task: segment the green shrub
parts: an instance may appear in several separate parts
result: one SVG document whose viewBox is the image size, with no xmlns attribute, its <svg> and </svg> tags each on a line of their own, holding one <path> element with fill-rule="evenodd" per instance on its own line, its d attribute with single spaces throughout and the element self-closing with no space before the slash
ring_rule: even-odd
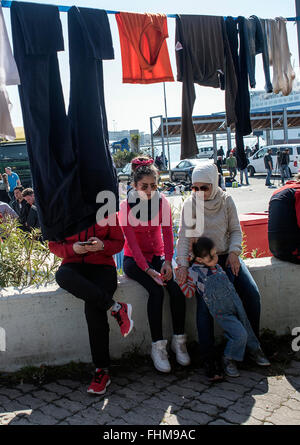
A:
<svg viewBox="0 0 300 445">
<path fill-rule="evenodd" d="M 48 246 L 48 242 L 43 242 L 39 241 L 41 234 L 40 230 L 35 229 L 30 232 L 25 232 L 21 230 L 17 220 L 8 218 L 0 224 L 0 287 L 20 287 L 34 285 L 44 285 L 53 282 L 55 278 L 55 273 L 60 264 L 60 259 L 51 254 Z"/>
</svg>

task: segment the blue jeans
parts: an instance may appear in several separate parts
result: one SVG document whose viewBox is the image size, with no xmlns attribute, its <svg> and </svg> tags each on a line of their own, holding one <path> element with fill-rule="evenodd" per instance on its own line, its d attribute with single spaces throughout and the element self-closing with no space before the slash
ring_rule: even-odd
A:
<svg viewBox="0 0 300 445">
<path fill-rule="evenodd" d="M 272 170 L 268 168 L 267 171 L 267 175 L 265 184 L 266 186 L 270 186 L 271 185 L 271 181 L 270 181 L 272 173 Z"/>
<path fill-rule="evenodd" d="M 286 183 L 285 182 L 285 178 L 288 179 L 289 179 L 290 176 L 289 171 L 288 165 L 284 164 L 286 165 L 281 165 L 280 169 L 281 177 L 282 184 Z"/>
<path fill-rule="evenodd" d="M 259 325 L 261 308 L 260 299 L 260 294 L 257 286 L 253 278 L 247 268 L 244 262 L 240 259 L 240 268 L 238 276 L 234 280 L 234 286 L 242 302 L 249 321 L 254 332 L 257 338 L 259 338 Z M 197 321 L 197 326 L 200 350 L 200 355 L 204 358 L 213 352 L 214 348 L 214 320 L 209 311 L 205 302 L 202 297 L 201 298 L 197 292 Z M 232 279 L 232 272 L 230 268 L 229 269 L 224 267 L 228 255 L 220 255 L 218 263 L 226 272 L 229 278 Z"/>
<path fill-rule="evenodd" d="M 245 169 L 241 169 L 240 172 L 240 183 L 243 184 L 243 176 L 245 176 L 245 181 L 247 185 L 249 185 L 248 176 L 248 171 L 247 166 Z"/>
</svg>

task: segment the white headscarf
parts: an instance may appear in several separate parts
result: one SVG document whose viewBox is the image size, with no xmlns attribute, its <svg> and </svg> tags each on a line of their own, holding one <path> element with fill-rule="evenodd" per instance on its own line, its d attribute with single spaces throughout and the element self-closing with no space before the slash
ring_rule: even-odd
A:
<svg viewBox="0 0 300 445">
<path fill-rule="evenodd" d="M 226 195 L 223 191 L 218 185 L 218 171 L 216 165 L 212 163 L 202 162 L 204 163 L 194 168 L 192 175 L 192 182 L 193 184 L 198 182 L 203 183 L 212 184 L 212 191 L 208 199 L 209 200 L 204 201 L 204 206 L 205 212 L 212 213 L 219 211 L 220 207 L 225 204 L 225 197 Z"/>
</svg>

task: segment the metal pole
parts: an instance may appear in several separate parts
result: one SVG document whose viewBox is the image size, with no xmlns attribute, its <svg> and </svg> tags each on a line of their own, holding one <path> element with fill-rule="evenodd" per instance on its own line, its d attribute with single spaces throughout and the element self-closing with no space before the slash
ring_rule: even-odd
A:
<svg viewBox="0 0 300 445">
<path fill-rule="evenodd" d="M 284 143 L 288 144 L 288 126 L 287 113 L 287 109 L 286 106 L 283 110 L 283 118 L 284 134 Z"/>
<path fill-rule="evenodd" d="M 214 161 L 216 164 L 217 160 L 217 134 L 215 133 L 213 133 L 213 144 L 214 156 L 213 154 L 214 158 Z"/>
<path fill-rule="evenodd" d="M 270 109 L 271 126 L 271 144 L 272 146 L 274 142 L 273 127 L 273 120 L 272 109 Z"/>
<path fill-rule="evenodd" d="M 150 131 L 151 141 L 152 155 L 152 159 L 154 159 L 154 143 L 153 132 L 153 128 L 152 117 L 150 117 Z"/>
<path fill-rule="evenodd" d="M 165 86 L 165 82 L 163 82 L 164 96 L 165 113 L 166 121 L 166 132 L 167 140 L 168 156 L 168 160 L 169 178 L 171 175 L 171 168 L 170 151 L 169 143 L 168 126 L 168 121 L 167 108 L 166 93 Z"/>
<path fill-rule="evenodd" d="M 161 120 L 161 133 L 162 145 L 163 161 L 165 167 L 165 152 L 164 135 L 164 127 L 163 116 L 160 116 Z"/>
</svg>

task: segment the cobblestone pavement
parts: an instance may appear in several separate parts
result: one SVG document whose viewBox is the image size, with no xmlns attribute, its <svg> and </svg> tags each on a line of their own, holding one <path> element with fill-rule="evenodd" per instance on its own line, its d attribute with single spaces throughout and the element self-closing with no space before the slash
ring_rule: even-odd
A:
<svg viewBox="0 0 300 445">
<path fill-rule="evenodd" d="M 43 385 L 19 384 L 12 386 L 0 385 L 0 425 L 181 425 L 230 425 L 234 424 L 253 425 L 300 425 L 300 361 L 292 360 L 284 371 L 283 375 L 261 368 L 242 369 L 239 378 L 226 378 L 222 383 L 212 384 L 208 382 L 201 368 L 175 370 L 169 375 L 158 374 L 148 362 L 135 368 L 119 369 L 117 365 L 112 371 L 112 382 L 103 396 L 90 395 L 86 391 L 89 380 L 60 379 Z"/>
</svg>

